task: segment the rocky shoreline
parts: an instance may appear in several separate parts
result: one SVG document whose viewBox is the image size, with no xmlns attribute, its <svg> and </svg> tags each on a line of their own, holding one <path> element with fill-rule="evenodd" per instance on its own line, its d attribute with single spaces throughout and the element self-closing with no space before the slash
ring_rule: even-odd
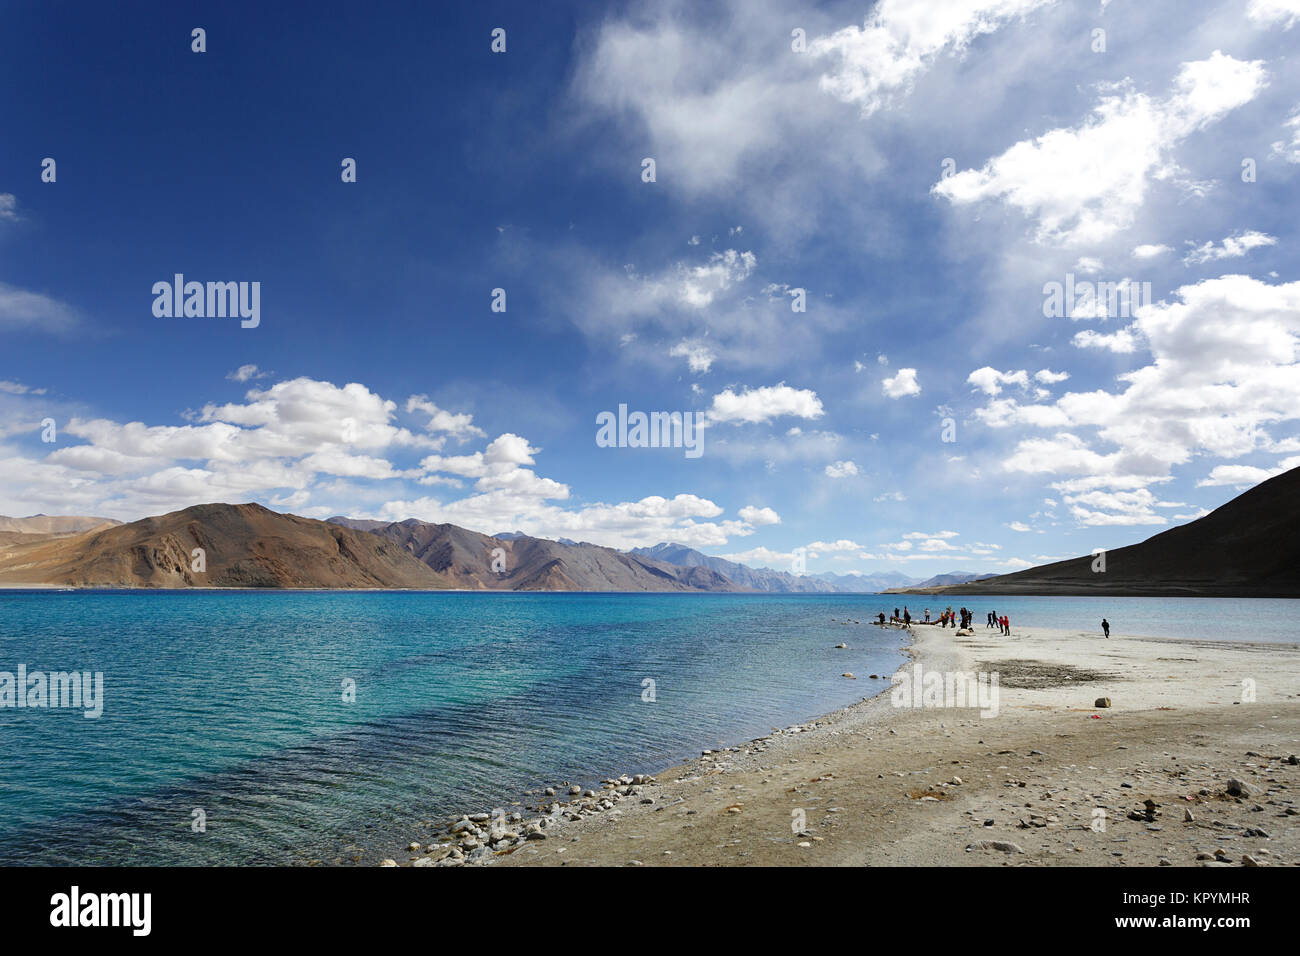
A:
<svg viewBox="0 0 1300 956">
<path fill-rule="evenodd" d="M 894 694 L 878 694 L 828 714 L 646 776 L 609 778 L 598 792 L 557 786 L 534 802 L 539 815 L 474 813 L 446 821 L 430 845 L 412 845 L 406 861 L 386 860 L 384 865 L 621 866 L 657 865 L 904 866 L 1284 866 L 1300 864 L 1299 802 L 1300 645 L 1176 640 L 1027 628 L 1012 636 L 916 628 L 903 670 L 999 673 L 1000 705 L 992 715 L 974 707 L 901 705 Z"/>
<path fill-rule="evenodd" d="M 634 805 L 662 810 L 681 802 L 650 788 L 659 784 L 655 776 L 647 774 L 626 774 L 602 780 L 600 792 L 568 783 L 527 792 L 525 796 L 539 800 L 538 812 L 526 813 L 520 810 L 465 813 L 451 818 L 436 830 L 433 842 L 422 844 L 413 840 L 407 847 L 408 858 L 403 864 L 392 858 L 383 859 L 379 867 L 415 866 L 457 866 L 486 864 L 536 842 L 556 836 L 568 825 L 606 814 L 616 817 L 620 805 Z M 731 747 L 703 750 L 700 757 L 684 766 L 694 767 L 696 777 L 729 771 L 728 755 L 751 757 L 764 754 L 774 740 L 813 732 L 873 699 L 865 698 L 860 702 L 808 722 L 787 727 Z"/>
</svg>

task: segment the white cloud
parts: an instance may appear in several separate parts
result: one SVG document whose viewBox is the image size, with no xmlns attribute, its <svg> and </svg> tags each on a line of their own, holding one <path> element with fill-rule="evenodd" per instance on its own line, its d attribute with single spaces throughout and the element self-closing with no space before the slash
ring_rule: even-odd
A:
<svg viewBox="0 0 1300 956">
<path fill-rule="evenodd" d="M 885 106 L 895 97 L 909 91 L 912 83 L 934 58 L 945 50 L 960 53 L 978 36 L 993 32 L 1012 19 L 1021 18 L 1035 9 L 1051 3 L 1055 0 L 932 0 L 918 3 L 911 0 L 881 0 L 861 27 L 851 26 L 811 42 L 808 51 L 815 59 L 828 58 L 835 62 L 831 71 L 820 79 L 821 88 L 840 100 L 858 105 L 865 117 Z"/>
<path fill-rule="evenodd" d="M 1273 468 L 1263 468 L 1239 465 L 1222 465 L 1214 467 L 1206 478 L 1198 482 L 1198 487 L 1221 486 L 1252 486 L 1273 477 L 1300 466 L 1300 456 L 1285 459 Z"/>
<path fill-rule="evenodd" d="M 885 395 L 894 399 L 919 394 L 922 390 L 917 380 L 917 370 L 913 368 L 900 368 L 895 376 L 882 379 L 882 389 Z"/>
<path fill-rule="evenodd" d="M 706 345 L 700 342 L 684 341 L 672 347 L 669 352 L 670 357 L 686 357 L 690 372 L 699 374 L 708 373 L 717 355 Z"/>
<path fill-rule="evenodd" d="M 1138 259 L 1144 260 L 1158 257 L 1166 254 L 1172 251 L 1172 247 L 1162 244 L 1140 244 L 1133 248 L 1133 256 Z"/>
<path fill-rule="evenodd" d="M 17 395 L 42 395 L 46 393 L 46 388 L 33 388 L 22 383 L 5 380 L 0 380 L 0 392 Z"/>
<path fill-rule="evenodd" d="M 1253 249 L 1275 245 L 1277 241 L 1275 237 L 1256 231 L 1248 231 L 1224 239 L 1217 245 L 1212 241 L 1208 241 L 1202 245 L 1191 250 L 1184 258 L 1186 264 L 1201 264 L 1208 261 L 1241 257 Z"/>
<path fill-rule="evenodd" d="M 937 182 L 931 192 L 961 206 L 987 200 L 1001 200 L 1036 220 L 1038 240 L 1096 244 L 1131 225 L 1153 179 L 1171 179 L 1177 171 L 1168 155 L 1175 144 L 1254 98 L 1266 83 L 1262 61 L 1241 61 L 1216 51 L 1206 60 L 1184 63 L 1174 81 L 1174 93 L 1158 101 L 1124 83 L 1108 88 L 1088 120 L 1074 128 L 1056 128 L 1032 140 L 1024 140 L 986 163 L 982 169 L 968 169 Z"/>
<path fill-rule="evenodd" d="M 681 282 L 676 292 L 683 304 L 695 308 L 703 308 L 711 304 L 717 295 L 744 280 L 752 273 L 756 265 L 756 258 L 752 252 L 740 252 L 730 249 L 720 253 L 714 253 L 707 264 L 680 268 L 678 277 Z"/>
<path fill-rule="evenodd" d="M 227 380 L 234 381 L 240 383 L 245 383 L 251 380 L 267 377 L 269 373 L 260 371 L 258 366 L 254 364 L 246 364 L 241 366 L 226 376 Z"/>
<path fill-rule="evenodd" d="M 738 393 L 729 388 L 715 395 L 707 415 L 709 422 L 760 423 L 782 416 L 792 416 L 808 419 L 817 419 L 825 413 L 822 404 L 814 391 L 806 389 L 796 389 L 780 383 L 775 386 L 767 386 L 750 389 L 746 388 Z"/>
<path fill-rule="evenodd" d="M 1046 369 L 1041 369 L 1035 373 L 1034 377 L 1036 381 L 1045 384 L 1056 384 L 1064 381 L 1070 379 L 1070 373 L 1064 371 L 1056 372 Z"/>
<path fill-rule="evenodd" d="M 413 395 L 408 398 L 405 407 L 407 413 L 420 412 L 429 416 L 426 427 L 427 431 L 446 433 L 462 441 L 472 437 L 486 437 L 486 432 L 472 424 L 473 416 L 467 413 L 452 413 L 441 408 L 431 401 L 424 395 Z"/>
<path fill-rule="evenodd" d="M 966 381 L 989 396 L 995 396 L 1001 393 L 1003 385 L 1018 385 L 1023 389 L 1028 387 L 1029 381 L 1027 371 L 1001 372 L 991 367 L 986 366 L 971 372 Z"/>
<path fill-rule="evenodd" d="M 1077 477 L 1057 483 L 1077 519 L 1086 524 L 1123 523 L 1162 523 L 1155 499 L 1145 497 L 1147 486 L 1169 480 L 1174 467 L 1188 464 L 1196 456 L 1232 460 L 1260 450 L 1291 449 L 1290 435 L 1274 440 L 1268 429 L 1300 420 L 1300 282 L 1272 285 L 1247 276 L 1229 275 L 1180 287 L 1172 300 L 1141 307 L 1128 338 L 1151 352 L 1151 363 L 1120 375 L 1118 391 L 1068 392 L 1051 405 L 1022 405 L 1010 400 L 993 401 L 976 415 L 993 427 L 1027 426 L 1055 428 L 1051 437 L 1023 437 L 1004 463 L 1006 470 Z M 1243 477 L 1259 477 L 1254 470 L 1211 473 L 1215 483 L 1235 483 Z M 1090 491 L 1133 492 L 1129 497 L 1085 497 Z M 1083 438 L 1083 429 L 1095 429 L 1095 438 Z"/>
<path fill-rule="evenodd" d="M 1275 141 L 1272 145 L 1272 155 L 1282 159 L 1291 164 L 1300 164 L 1300 107 L 1297 107 L 1285 122 L 1283 127 L 1290 130 L 1290 142 L 1283 140 Z"/>
<path fill-rule="evenodd" d="M 835 462 L 826 466 L 824 470 L 825 475 L 835 479 L 856 476 L 859 474 L 858 468 L 854 462 L 850 460 L 844 460 Z"/>
<path fill-rule="evenodd" d="M 1251 0 L 1247 12 L 1250 20 L 1258 25 L 1267 26 L 1281 23 L 1284 30 L 1289 30 L 1300 18 L 1300 0 Z"/>
<path fill-rule="evenodd" d="M 743 564 L 753 567 L 761 567 L 776 568 L 780 570 L 789 570 L 794 557 L 793 552 L 778 552 L 765 547 L 757 547 L 746 551 L 717 555 L 725 560 Z"/>
<path fill-rule="evenodd" d="M 1160 502 L 1147 488 L 1130 491 L 1105 491 L 1097 490 L 1075 495 L 1065 495 L 1062 500 L 1069 506 L 1071 513 L 1080 524 L 1091 526 L 1163 525 L 1169 523 L 1167 518 L 1154 512 L 1152 508 L 1174 506 L 1169 503 Z"/>
<path fill-rule="evenodd" d="M 16 211 L 16 198 L 13 194 L 5 193 L 0 193 L 0 220 L 16 221 L 18 218 Z"/>
<path fill-rule="evenodd" d="M 1075 347 L 1087 349 L 1101 349 L 1123 354 L 1135 352 L 1138 346 L 1138 340 L 1132 326 L 1112 333 L 1100 333 L 1094 330 L 1084 330 L 1075 334 L 1072 339 L 1072 343 Z"/>
<path fill-rule="evenodd" d="M 96 513 L 131 520 L 204 502 L 257 500 L 319 518 L 338 513 L 392 520 L 409 518 L 450 522 L 486 533 L 514 527 L 542 537 L 569 537 L 624 548 L 672 540 L 696 547 L 717 547 L 780 520 L 773 508 L 750 506 L 740 509 L 740 520 L 720 520 L 724 510 L 715 502 L 689 493 L 569 507 L 570 487 L 533 471 L 540 450 L 516 433 L 503 433 L 472 454 L 449 456 L 439 452 L 446 434 L 482 435 L 465 417 L 448 413 L 420 395 L 406 403 L 406 413 L 428 419 L 437 436 L 400 425 L 397 404 L 355 382 L 342 386 L 300 377 L 248 392 L 244 402 L 205 406 L 184 425 L 152 425 L 73 416 L 60 430 L 60 444 L 36 460 L 0 445 L 0 513 Z M 455 490 L 446 497 L 409 497 L 406 489 L 436 486 L 457 488 L 467 481 L 474 485 L 469 495 Z M 42 391 L 10 382 L 0 393 L 25 402 Z M 420 462 L 399 463 L 422 455 Z"/>
<path fill-rule="evenodd" d="M 748 524 L 758 527 L 779 524 L 780 518 L 777 512 L 769 507 L 744 506 L 737 512 L 741 520 Z"/>
<path fill-rule="evenodd" d="M 0 329 L 34 328 L 51 332 L 62 332 L 72 328 L 78 324 L 78 313 L 74 308 L 47 295 L 28 291 L 0 282 Z"/>
<path fill-rule="evenodd" d="M 1018 521 L 1012 522 L 1007 525 L 1011 530 L 1024 533 L 1032 530 L 1029 526 L 1021 522 Z"/>
<path fill-rule="evenodd" d="M 863 545 L 847 539 L 840 539 L 835 541 L 816 541 L 809 543 L 806 547 L 809 552 L 824 552 L 829 553 L 859 551 L 863 549 Z"/>
</svg>

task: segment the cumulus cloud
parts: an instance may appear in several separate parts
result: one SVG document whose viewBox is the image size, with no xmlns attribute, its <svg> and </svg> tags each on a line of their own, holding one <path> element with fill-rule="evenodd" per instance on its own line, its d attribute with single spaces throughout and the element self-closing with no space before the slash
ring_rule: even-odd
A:
<svg viewBox="0 0 1300 956">
<path fill-rule="evenodd" d="M 1289 457 L 1272 468 L 1238 465 L 1221 465 L 1213 468 L 1207 477 L 1198 482 L 1198 487 L 1221 486 L 1252 486 L 1300 466 L 1300 457 Z"/>
<path fill-rule="evenodd" d="M 896 375 L 882 379 L 882 390 L 886 396 L 893 399 L 920 394 L 922 390 L 917 380 L 917 370 L 913 368 L 900 368 Z"/>
<path fill-rule="evenodd" d="M 472 424 L 472 415 L 465 413 L 453 413 L 439 407 L 424 395 L 415 395 L 408 398 L 405 408 L 408 413 L 420 412 L 429 416 L 426 426 L 427 431 L 446 433 L 462 441 L 472 437 L 486 437 L 486 432 Z"/>
<path fill-rule="evenodd" d="M 740 519 L 748 524 L 758 527 L 779 524 L 780 518 L 777 512 L 769 507 L 744 506 L 738 512 Z"/>
<path fill-rule="evenodd" d="M 742 388 L 739 393 L 730 388 L 714 396 L 707 417 L 709 422 L 759 423 L 780 417 L 792 416 L 807 419 L 818 419 L 825 413 L 822 404 L 814 390 L 798 389 L 782 384 L 753 388 Z"/>
<path fill-rule="evenodd" d="M 842 460 L 827 465 L 824 470 L 826 476 L 834 479 L 857 476 L 859 472 L 857 465 L 852 460 Z"/>
<path fill-rule="evenodd" d="M 1023 389 L 1027 388 L 1029 384 L 1028 371 L 1001 372 L 991 367 L 985 366 L 970 373 L 967 379 L 968 383 L 988 395 L 993 396 L 1000 394 L 1004 385 L 1016 385 Z"/>
<path fill-rule="evenodd" d="M 1228 275 L 1180 287 L 1171 300 L 1141 307 L 1129 336 L 1135 350 L 1137 341 L 1151 354 L 1150 364 L 1119 375 L 1120 389 L 1067 393 L 1051 404 L 1024 405 L 1009 399 L 992 401 L 976 415 L 992 427 L 1050 428 L 1054 434 L 1021 438 L 1004 463 L 1006 470 L 1063 476 L 1055 487 L 1064 492 L 1076 518 L 1086 524 L 1164 522 L 1154 510 L 1157 501 L 1144 495 L 1148 486 L 1170 480 L 1174 467 L 1188 465 L 1196 456 L 1232 460 L 1259 451 L 1290 449 L 1295 432 L 1275 438 L 1269 429 L 1300 423 L 1300 282 L 1273 285 L 1244 275 Z M 1255 471 L 1218 472 L 1216 481 L 1255 476 Z"/>
<path fill-rule="evenodd" d="M 242 402 L 205 405 L 181 425 L 122 422 L 74 415 L 60 429 L 60 443 L 38 458 L 0 444 L 0 512 L 103 514 L 128 520 L 207 502 L 256 500 L 318 518 L 344 511 L 358 517 L 447 521 L 485 532 L 514 527 L 544 537 L 570 537 L 623 548 L 674 540 L 696 547 L 716 547 L 781 520 L 772 507 L 742 507 L 738 520 L 724 520 L 722 506 L 689 493 L 571 507 L 569 486 L 535 472 L 539 450 L 520 434 L 503 433 L 467 455 L 444 455 L 441 446 L 449 434 L 471 440 L 484 435 L 466 416 L 445 411 L 423 396 L 412 396 L 403 407 L 358 383 L 343 385 L 301 377 L 249 390 Z M 5 382 L 0 394 L 27 402 L 44 390 Z M 459 488 L 468 483 L 471 488 L 435 497 L 417 489 L 435 486 Z M 40 430 L 35 422 L 21 430 Z M 414 420 L 404 425 L 402 411 Z"/>
<path fill-rule="evenodd" d="M 977 169 L 967 169 L 934 184 L 933 193 L 959 206 L 998 199 L 1037 221 L 1037 240 L 1067 243 L 1099 243 L 1131 225 L 1153 179 L 1171 180 L 1177 171 L 1170 157 L 1172 148 L 1192 133 L 1204 128 L 1254 98 L 1265 85 L 1266 75 L 1262 61 L 1240 61 L 1217 50 L 1207 59 L 1182 64 L 1169 97 L 1158 101 L 1125 83 L 1108 87 L 1090 117 L 1077 127 L 1054 129 L 1034 139 L 1022 141 Z"/>
</svg>

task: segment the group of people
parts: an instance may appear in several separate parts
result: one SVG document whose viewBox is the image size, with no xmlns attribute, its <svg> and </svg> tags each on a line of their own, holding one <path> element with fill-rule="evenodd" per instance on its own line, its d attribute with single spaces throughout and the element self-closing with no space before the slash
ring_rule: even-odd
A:
<svg viewBox="0 0 1300 956">
<path fill-rule="evenodd" d="M 936 623 L 943 628 L 949 626 L 970 629 L 972 625 L 973 612 L 963 606 L 957 613 L 949 606 L 943 611 L 938 619 L 932 622 L 930 609 L 926 607 L 924 621 L 919 623 L 932 624 Z M 1010 626 L 1009 617 L 1005 615 L 1000 616 L 993 610 L 987 614 L 986 628 L 997 628 L 1003 636 L 1010 636 Z M 899 608 L 895 608 L 889 622 L 910 626 L 912 619 L 909 609 L 904 605 L 900 616 Z M 1109 638 L 1110 624 L 1104 617 L 1101 623 L 1105 637 Z M 878 624 L 883 625 L 887 622 L 883 611 L 878 613 Z M 956 623 L 959 617 L 960 625 Z"/>
<path fill-rule="evenodd" d="M 917 623 L 936 624 L 942 627 L 950 627 L 968 629 L 972 626 L 973 611 L 963 607 L 955 612 L 949 605 L 936 620 L 931 620 L 931 611 L 927 607 L 924 612 L 924 620 Z M 893 615 L 890 619 L 890 623 L 900 623 L 906 626 L 912 624 L 912 619 L 909 608 L 904 606 L 900 615 L 899 607 L 894 608 Z M 878 614 L 878 623 L 884 624 L 886 619 L 883 611 Z"/>
</svg>

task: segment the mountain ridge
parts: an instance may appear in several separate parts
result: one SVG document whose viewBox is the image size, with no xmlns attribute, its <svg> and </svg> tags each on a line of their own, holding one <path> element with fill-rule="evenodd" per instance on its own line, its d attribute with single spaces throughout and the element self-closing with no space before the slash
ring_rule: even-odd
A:
<svg viewBox="0 0 1300 956">
<path fill-rule="evenodd" d="M 1250 597 L 1300 598 L 1300 467 L 1270 478 L 1251 488 L 1202 517 L 1159 533 L 1136 544 L 1026 569 L 1016 572 L 947 587 L 899 590 L 893 593 L 906 593 L 1145 596 Z M 1093 571 L 1100 557 L 1104 557 L 1104 570 Z"/>
</svg>

